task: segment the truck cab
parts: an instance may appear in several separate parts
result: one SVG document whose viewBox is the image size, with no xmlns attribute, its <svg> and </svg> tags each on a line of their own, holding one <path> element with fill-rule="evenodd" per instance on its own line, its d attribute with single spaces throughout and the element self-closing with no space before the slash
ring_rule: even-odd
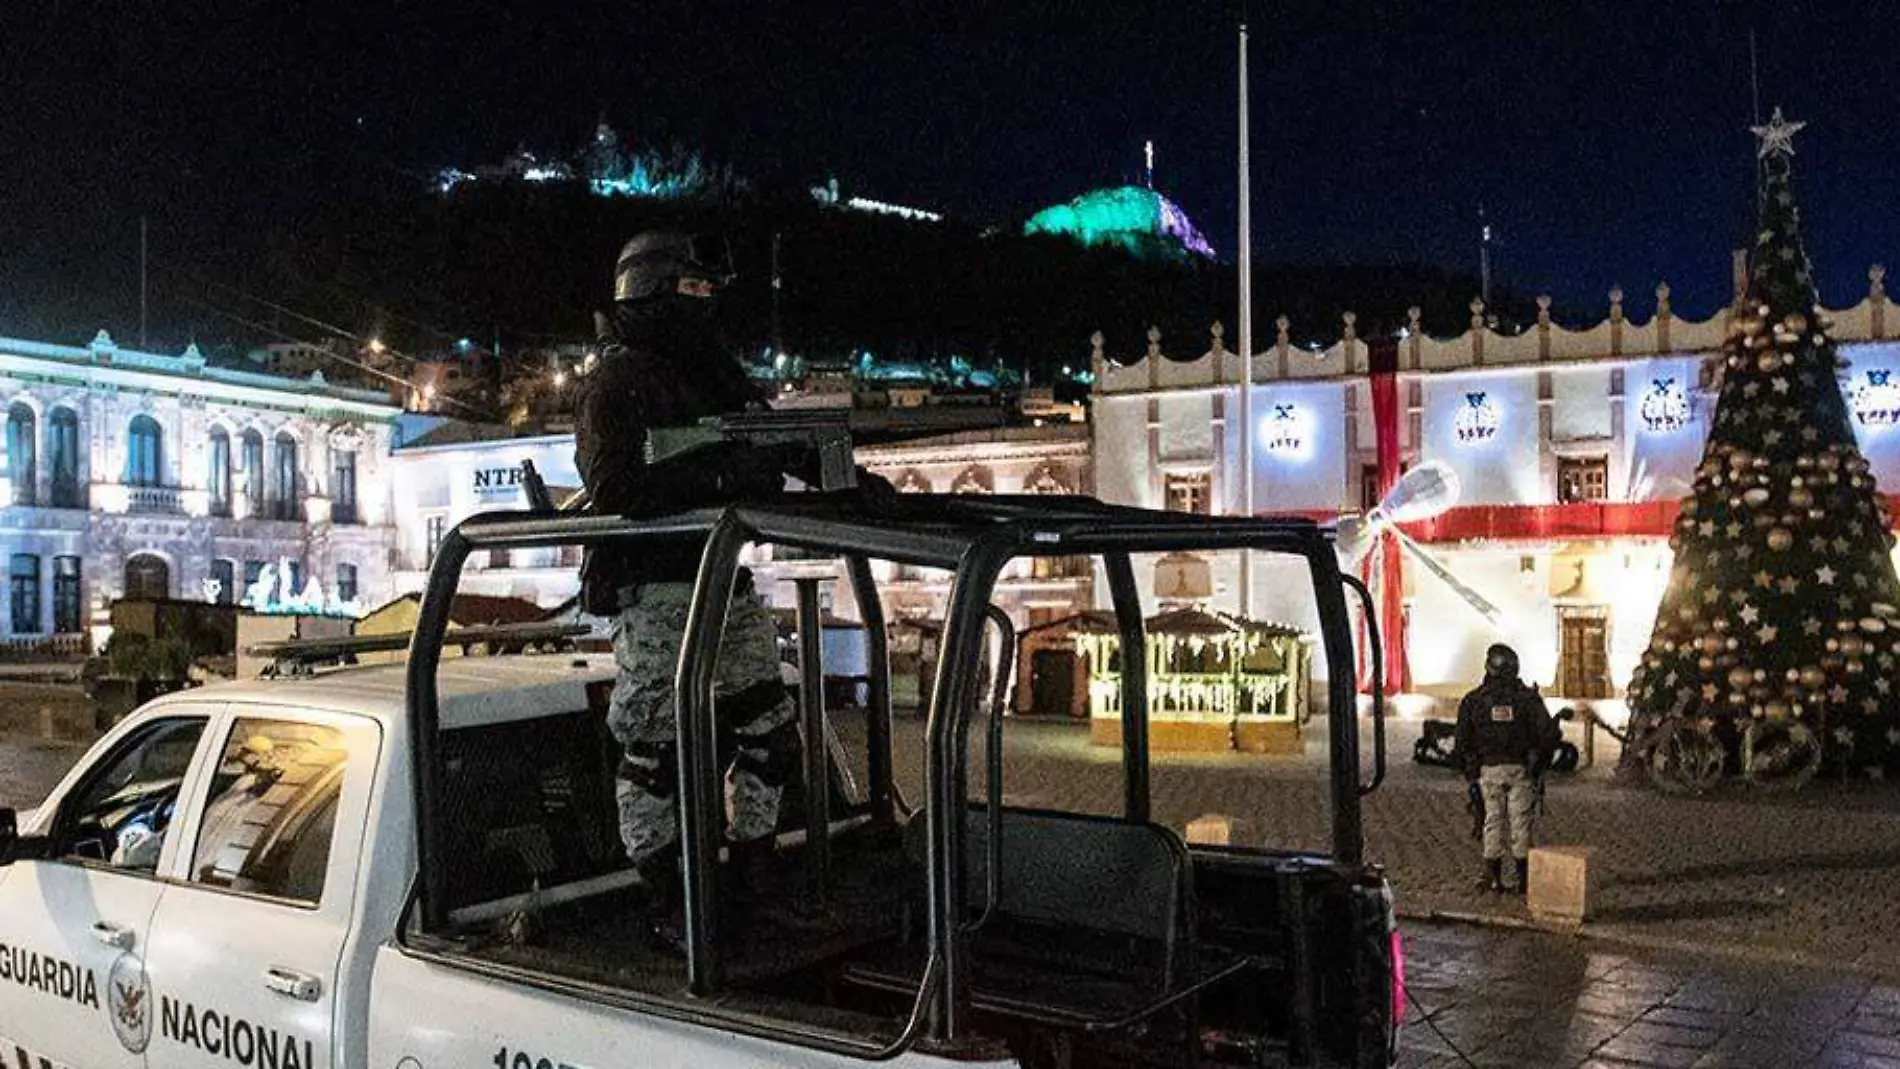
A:
<svg viewBox="0 0 1900 1069">
<path fill-rule="evenodd" d="M 99 742 L 37 810 L 0 834 L 0 1064 L 91 1066 L 296 1065 L 574 1069 L 622 1064 L 751 1066 L 855 1064 L 1385 1066 L 1395 1057 L 1400 963 L 1388 885 L 1363 858 L 1358 801 L 1381 775 L 1382 745 L 1363 783 L 1347 590 L 1326 529 L 1303 520 L 1217 520 L 1112 507 L 1084 499 L 910 497 L 875 511 L 822 494 L 651 519 L 510 514 L 475 517 L 449 533 L 437 555 L 406 664 L 311 670 L 173 695 L 148 705 Z M 1112 814 L 1057 812 L 1007 804 L 1001 697 L 1013 641 L 990 593 L 1005 563 L 1022 556 L 1092 556 L 1128 649 L 1142 648 L 1136 562 L 1175 551 L 1248 551 L 1276 561 L 1274 575 L 1310 588 L 1326 667 L 1333 837 L 1328 853 L 1191 845 L 1150 813 L 1144 658 L 1122 657 L 1122 798 Z M 490 549 L 687 543 L 702 560 L 678 671 L 684 951 L 653 945 L 632 905 L 644 890 L 620 848 L 604 708 L 617 672 L 611 656 L 573 652 L 444 658 L 470 637 L 450 630 L 446 610 L 470 554 Z M 715 677 L 724 617 L 750 546 L 794 547 L 807 562 L 830 561 L 864 624 L 871 673 L 861 706 L 826 709 L 816 585 L 800 585 L 799 702 L 805 759 L 773 853 L 771 911 L 726 898 Z M 891 709 L 879 561 L 954 572 L 934 682 L 920 721 L 898 725 Z"/>
</svg>

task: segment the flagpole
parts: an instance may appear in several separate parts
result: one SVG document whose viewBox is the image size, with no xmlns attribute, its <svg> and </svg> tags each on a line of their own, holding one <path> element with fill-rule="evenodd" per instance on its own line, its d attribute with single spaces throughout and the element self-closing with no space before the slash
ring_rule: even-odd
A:
<svg viewBox="0 0 1900 1069">
<path fill-rule="evenodd" d="M 1242 513 L 1250 519 L 1255 515 L 1254 465 L 1253 372 L 1251 214 L 1249 131 L 1248 31 L 1244 18 L 1239 27 L 1239 93 L 1238 170 L 1239 204 L 1238 264 L 1239 284 L 1238 341 L 1241 351 L 1242 380 L 1240 393 Z M 1241 557 L 1242 615 L 1253 618 L 1255 597 L 1252 570 L 1252 552 L 1243 550 Z"/>
</svg>

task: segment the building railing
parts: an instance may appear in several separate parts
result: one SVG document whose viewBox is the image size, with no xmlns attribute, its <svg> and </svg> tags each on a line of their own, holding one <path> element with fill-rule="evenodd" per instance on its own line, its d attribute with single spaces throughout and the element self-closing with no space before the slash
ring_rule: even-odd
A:
<svg viewBox="0 0 1900 1069">
<path fill-rule="evenodd" d="M 302 522 L 305 517 L 301 500 L 288 500 L 267 498 L 258 503 L 256 518 L 266 520 L 284 522 Z"/>
<path fill-rule="evenodd" d="M 32 663 L 77 661 L 84 660 L 90 653 L 89 635 L 82 632 L 66 634 L 0 637 L 0 663 Z"/>
<path fill-rule="evenodd" d="M 180 514 L 184 512 L 181 490 L 177 487 L 157 486 L 129 486 L 127 490 L 127 510 L 132 513 L 155 514 Z"/>
</svg>

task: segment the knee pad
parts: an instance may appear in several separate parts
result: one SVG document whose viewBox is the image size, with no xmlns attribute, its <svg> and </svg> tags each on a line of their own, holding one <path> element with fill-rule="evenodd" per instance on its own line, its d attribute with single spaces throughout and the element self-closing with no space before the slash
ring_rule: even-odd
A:
<svg viewBox="0 0 1900 1069">
<path fill-rule="evenodd" d="M 619 765 L 617 776 L 642 792 L 661 799 L 669 799 L 677 792 L 679 768 L 677 743 L 636 742 L 628 745 L 626 753 Z"/>
<path fill-rule="evenodd" d="M 794 722 L 787 721 L 760 735 L 740 735 L 736 737 L 737 751 L 734 762 L 735 771 L 749 773 L 766 786 L 775 788 L 784 786 L 798 767 L 802 753 L 798 729 Z"/>
<path fill-rule="evenodd" d="M 793 717 L 790 711 L 795 708 L 790 689 L 776 678 L 755 683 L 717 700 L 716 709 L 720 724 L 740 734 L 761 736 L 767 733 L 762 730 L 746 730 L 760 724 L 769 724 L 774 717 L 782 714 L 788 723 Z"/>
</svg>

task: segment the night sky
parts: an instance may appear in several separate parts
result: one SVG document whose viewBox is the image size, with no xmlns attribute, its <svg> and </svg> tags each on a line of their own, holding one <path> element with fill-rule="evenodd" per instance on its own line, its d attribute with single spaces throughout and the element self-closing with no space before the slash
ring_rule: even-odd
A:
<svg viewBox="0 0 1900 1069">
<path fill-rule="evenodd" d="M 1225 257 L 1235 249 L 1235 52 L 1230 1 L 796 3 L 766 0 L 500 2 L 100 3 L 49 0 L 0 11 L 0 335 L 83 338 L 99 325 L 135 330 L 138 217 L 150 216 L 154 262 L 185 270 L 230 259 L 252 233 L 297 220 L 325 200 L 384 182 L 418 182 L 441 166 L 493 163 L 518 144 L 549 153 L 575 148 L 604 112 L 629 142 L 694 144 L 762 185 L 799 188 L 836 174 L 846 192 L 985 218 L 1015 218 L 1098 185 L 1139 178 L 1143 139 L 1158 143 L 1158 186 L 1179 201 Z M 1500 280 L 1595 317 L 1614 282 L 1631 292 L 1631 312 L 1647 316 L 1656 280 L 1670 280 L 1679 313 L 1706 316 L 1728 296 L 1728 253 L 1751 225 L 1752 149 L 1746 21 L 1738 6 L 1709 0 L 1371 4 L 1261 3 L 1253 15 L 1255 250 L 1260 259 L 1325 262 L 1415 260 L 1475 269 L 1479 204 L 1496 228 Z M 1900 42 L 1888 3 L 1762 3 L 1761 100 L 1811 124 L 1797 142 L 1796 179 L 1824 299 L 1838 306 L 1863 296 L 1870 262 L 1900 263 Z"/>
</svg>

